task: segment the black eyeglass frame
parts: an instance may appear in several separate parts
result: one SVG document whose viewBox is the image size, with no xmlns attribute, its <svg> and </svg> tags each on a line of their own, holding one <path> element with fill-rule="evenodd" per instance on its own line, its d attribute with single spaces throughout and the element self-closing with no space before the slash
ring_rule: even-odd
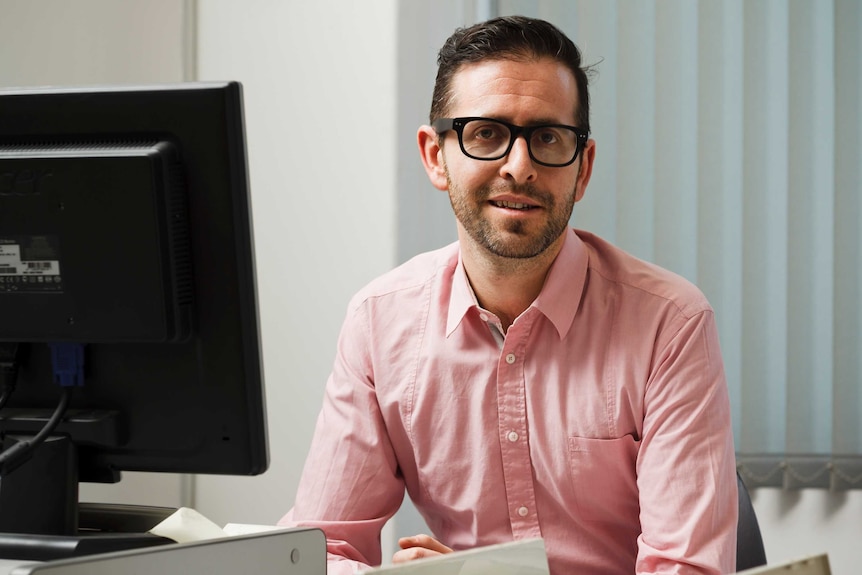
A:
<svg viewBox="0 0 862 575">
<path fill-rule="evenodd" d="M 561 124 L 540 124 L 529 126 L 521 126 L 494 118 L 480 117 L 458 117 L 454 118 L 439 118 L 432 123 L 432 127 L 439 136 L 451 130 L 456 132 L 462 153 L 472 159 L 483 161 L 495 161 L 506 157 L 510 152 L 517 138 L 523 134 L 525 139 L 530 157 L 537 164 L 549 167 L 565 167 L 575 162 L 585 146 L 589 136 L 588 132 L 578 127 Z M 497 156 L 491 157 L 478 157 L 469 153 L 466 149 L 463 142 L 463 130 L 468 122 L 477 120 L 492 121 L 507 127 L 510 132 L 510 142 L 503 152 Z M 561 128 L 570 130 L 576 134 L 576 143 L 574 155 L 569 161 L 561 164 L 544 162 L 536 158 L 533 153 L 530 141 L 533 132 L 545 128 Z"/>
</svg>

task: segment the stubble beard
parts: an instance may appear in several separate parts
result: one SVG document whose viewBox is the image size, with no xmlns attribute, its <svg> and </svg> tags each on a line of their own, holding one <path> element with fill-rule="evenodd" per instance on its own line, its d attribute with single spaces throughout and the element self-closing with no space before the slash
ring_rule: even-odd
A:
<svg viewBox="0 0 862 575">
<path fill-rule="evenodd" d="M 555 199 L 551 194 L 537 189 L 530 184 L 522 185 L 484 186 L 471 193 L 461 189 L 451 180 L 447 169 L 446 174 L 448 183 L 450 202 L 456 217 L 470 238 L 479 246 L 497 257 L 511 259 L 525 259 L 534 258 L 545 252 L 560 236 L 568 227 L 575 201 L 574 189 L 566 198 L 565 204 L 558 207 Z M 496 228 L 492 222 L 482 214 L 483 208 L 487 206 L 488 198 L 510 192 L 537 202 L 548 213 L 548 218 L 538 232 L 531 233 L 524 221 L 514 219 L 504 222 L 503 229 Z"/>
</svg>

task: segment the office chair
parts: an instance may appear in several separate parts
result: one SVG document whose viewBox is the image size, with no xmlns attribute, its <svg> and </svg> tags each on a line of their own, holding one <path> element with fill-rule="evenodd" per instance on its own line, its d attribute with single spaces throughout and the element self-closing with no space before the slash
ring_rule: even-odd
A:
<svg viewBox="0 0 862 575">
<path fill-rule="evenodd" d="M 737 471 L 739 515 L 738 514 L 736 572 L 766 564 L 765 550 L 760 529 L 748 491 L 741 477 Z"/>
</svg>

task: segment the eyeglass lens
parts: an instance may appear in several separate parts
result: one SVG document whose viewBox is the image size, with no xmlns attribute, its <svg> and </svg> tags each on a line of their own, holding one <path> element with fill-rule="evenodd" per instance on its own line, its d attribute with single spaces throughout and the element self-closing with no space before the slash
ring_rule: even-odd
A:
<svg viewBox="0 0 862 575">
<path fill-rule="evenodd" d="M 508 126 L 493 120 L 483 119 L 475 119 L 464 123 L 461 135 L 463 148 L 468 155 L 481 159 L 497 159 L 506 154 L 514 138 Z M 542 163 L 562 165 L 572 161 L 577 151 L 577 134 L 572 130 L 559 126 L 538 126 L 525 129 L 529 149 L 534 159 Z"/>
</svg>

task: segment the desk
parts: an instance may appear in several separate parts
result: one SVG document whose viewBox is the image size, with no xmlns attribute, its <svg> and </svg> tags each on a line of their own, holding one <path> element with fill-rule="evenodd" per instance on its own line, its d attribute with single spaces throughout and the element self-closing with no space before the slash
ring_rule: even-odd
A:
<svg viewBox="0 0 862 575">
<path fill-rule="evenodd" d="M 159 575 L 175 573 L 185 575 L 234 575 L 245 573 L 291 575 L 326 575 L 326 544 L 324 534 L 318 529 L 286 529 L 282 530 L 181 544 L 174 544 L 39 563 L 23 561 L 0 560 L 0 575 Z"/>
</svg>

